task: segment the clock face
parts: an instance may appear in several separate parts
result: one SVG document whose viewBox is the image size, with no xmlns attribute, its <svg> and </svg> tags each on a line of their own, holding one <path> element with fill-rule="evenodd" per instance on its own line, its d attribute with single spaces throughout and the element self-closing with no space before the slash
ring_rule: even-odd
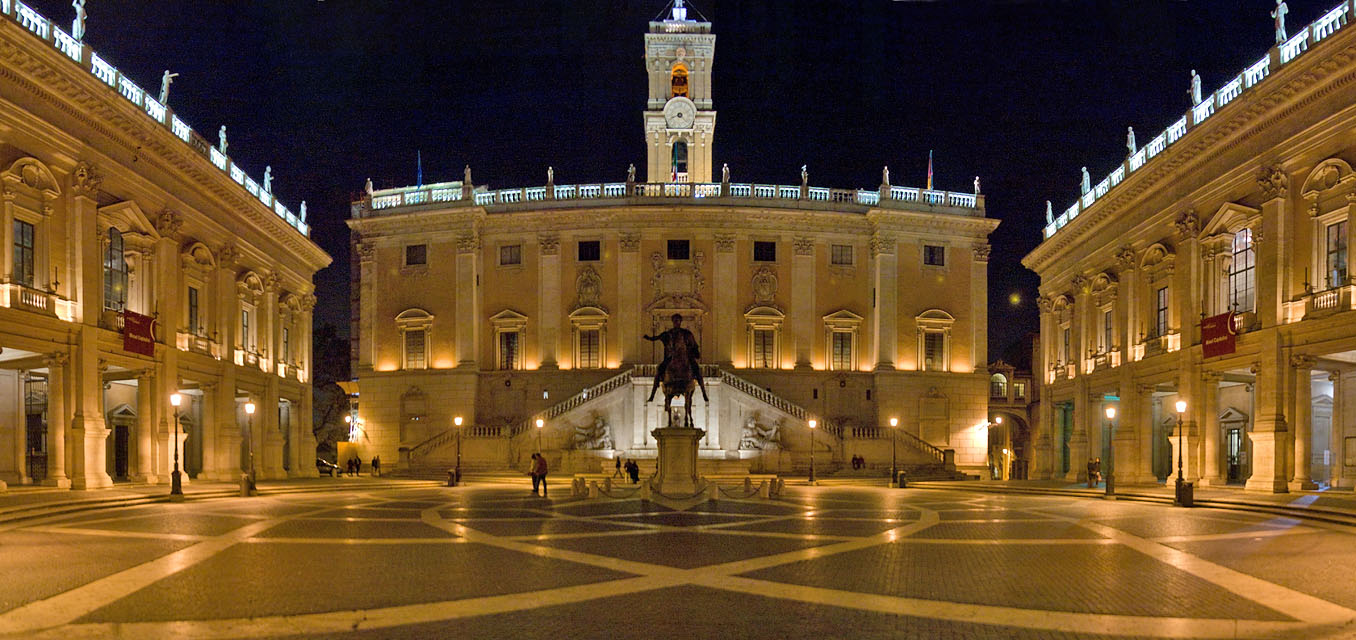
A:
<svg viewBox="0 0 1356 640">
<path fill-rule="evenodd" d="M 667 127 L 671 129 L 691 129 L 695 120 L 696 108 L 692 101 L 683 97 L 676 97 L 669 100 L 663 111 Z"/>
</svg>

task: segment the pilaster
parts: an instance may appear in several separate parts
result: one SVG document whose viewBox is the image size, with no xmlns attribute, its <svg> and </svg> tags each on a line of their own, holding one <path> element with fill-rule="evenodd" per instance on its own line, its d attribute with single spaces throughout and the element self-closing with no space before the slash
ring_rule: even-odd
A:
<svg viewBox="0 0 1356 640">
<path fill-rule="evenodd" d="M 359 320 L 358 335 L 359 345 L 357 357 L 357 364 L 360 369 L 372 368 L 376 348 L 375 315 L 378 302 L 375 296 L 376 277 L 376 247 L 370 242 L 356 242 L 353 246 L 359 261 Z M 462 257 L 460 251 L 457 258 L 458 274 L 457 294 L 459 311 L 461 306 L 462 276 Z M 462 351 L 461 332 L 459 329 L 457 338 L 458 358 L 463 360 L 467 351 Z M 459 313 L 458 320 L 460 325 L 461 317 Z"/>
<path fill-rule="evenodd" d="M 795 353 L 795 368 L 800 369 L 807 369 L 811 368 L 815 332 L 814 328 L 815 310 L 815 247 L 813 239 L 809 237 L 794 237 L 793 243 L 791 302 L 791 327 Z"/>
<path fill-rule="evenodd" d="M 1253 240 L 1256 259 L 1257 287 L 1256 309 L 1262 328 L 1277 326 L 1285 319 L 1281 315 L 1288 298 L 1289 267 L 1288 250 L 1288 178 L 1280 166 L 1264 167 L 1257 179 L 1263 193 L 1264 201 L 1261 206 L 1261 226 L 1253 230 Z"/>
<path fill-rule="evenodd" d="M 478 365 L 477 352 L 480 320 L 479 316 L 478 269 L 480 242 L 479 235 L 473 232 L 459 236 L 457 243 L 456 302 L 456 350 L 458 361 L 458 368 L 476 369 Z M 364 303 L 364 308 L 374 305 L 375 301 Z"/>
<path fill-rule="evenodd" d="M 68 489 L 72 485 L 67 475 L 67 444 L 68 432 L 67 427 L 70 417 L 67 411 L 66 397 L 70 378 L 67 374 L 68 356 L 64 351 L 49 353 L 44 361 L 48 370 L 48 454 L 47 475 L 42 485 Z"/>
<path fill-rule="evenodd" d="M 265 377 L 264 390 L 255 415 L 255 424 L 259 426 L 260 435 L 254 437 L 256 447 L 256 468 L 261 479 L 281 479 L 287 477 L 283 465 L 283 444 L 284 440 L 279 421 L 279 388 L 278 377 L 269 375 Z"/>
<path fill-rule="evenodd" d="M 74 362 L 75 377 L 74 410 L 71 433 L 71 487 L 75 489 L 92 489 L 112 486 L 112 478 L 107 474 L 105 450 L 108 432 L 102 412 L 102 401 L 103 387 L 97 348 L 98 328 L 92 325 L 82 325 L 78 328 Z"/>
<path fill-rule="evenodd" d="M 1153 454 L 1155 443 L 1153 435 L 1155 418 L 1153 407 L 1154 400 L 1153 393 L 1155 389 L 1153 385 L 1135 385 L 1135 391 L 1136 405 L 1134 409 L 1136 414 L 1135 432 L 1138 446 L 1138 454 L 1135 467 L 1135 473 L 1132 482 L 1146 484 L 1156 483 L 1158 479 L 1153 468 Z"/>
<path fill-rule="evenodd" d="M 1069 441 L 1070 453 L 1070 468 L 1065 479 L 1071 482 L 1083 482 L 1087 480 L 1087 462 L 1091 458 L 1089 444 L 1088 424 L 1089 406 L 1089 395 L 1086 377 L 1080 375 L 1075 380 L 1073 430 Z"/>
<path fill-rule="evenodd" d="M 559 337 L 561 304 L 560 239 L 557 233 L 538 235 L 538 244 L 540 252 L 538 269 L 539 281 L 538 311 L 539 317 L 537 324 L 538 330 L 539 368 L 544 369 L 558 369 L 557 352 L 559 348 Z"/>
<path fill-rule="evenodd" d="M 615 278 L 618 291 L 619 310 L 617 308 L 618 340 L 622 367 L 640 363 L 640 320 L 639 315 L 641 278 L 623 276 Z M 640 274 L 639 254 L 641 238 L 639 233 L 623 232 L 619 234 L 618 274 Z"/>
<path fill-rule="evenodd" d="M 713 327 L 716 336 L 715 363 L 728 366 L 732 363 L 738 338 L 741 333 L 742 325 L 737 306 L 737 286 L 716 286 L 714 290 L 714 310 Z M 736 238 L 735 234 L 716 234 L 714 241 L 715 252 L 714 261 L 714 283 L 733 283 L 737 281 L 736 271 L 737 267 Z"/>
<path fill-rule="evenodd" d="M 897 303 L 896 242 L 893 236 L 878 231 L 872 235 L 870 246 L 872 257 L 872 282 L 874 303 L 871 316 L 875 346 L 874 353 L 876 371 L 890 371 L 896 368 L 898 344 L 897 337 L 898 320 L 897 313 Z M 922 354 L 916 354 L 917 369 L 922 370 Z"/>
<path fill-rule="evenodd" d="M 979 243 L 972 247 L 970 304 L 971 302 L 971 314 L 974 319 L 971 323 L 972 333 L 971 348 L 972 356 L 971 360 L 974 371 L 983 371 L 987 364 L 988 293 L 987 270 L 991 247 L 988 243 Z"/>
</svg>

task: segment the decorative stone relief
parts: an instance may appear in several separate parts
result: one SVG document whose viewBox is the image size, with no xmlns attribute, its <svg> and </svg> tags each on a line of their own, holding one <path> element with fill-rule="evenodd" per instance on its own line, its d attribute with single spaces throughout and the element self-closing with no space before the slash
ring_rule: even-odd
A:
<svg viewBox="0 0 1356 640">
<path fill-rule="evenodd" d="M 155 224 L 157 232 L 163 237 L 172 238 L 176 238 L 180 231 L 183 225 L 182 217 L 176 212 L 168 208 L 164 208 L 158 215 Z"/>
<path fill-rule="evenodd" d="M 578 268 L 576 283 L 577 303 L 575 309 L 588 306 L 596 307 L 600 304 L 602 284 L 600 276 L 592 265 L 585 264 Z"/>
<path fill-rule="evenodd" d="M 1089 286 L 1090 282 L 1088 278 L 1082 275 L 1075 275 L 1071 280 L 1071 285 L 1076 292 L 1082 292 Z"/>
<path fill-rule="evenodd" d="M 874 257 L 882 255 L 894 255 L 896 252 L 896 245 L 893 237 L 887 234 L 877 232 L 873 234 L 870 243 L 871 255 Z"/>
<path fill-rule="evenodd" d="M 743 425 L 740 442 L 737 448 L 747 450 L 772 450 L 780 447 L 781 433 L 781 421 L 771 424 L 760 424 L 755 416 L 750 416 Z"/>
<path fill-rule="evenodd" d="M 1174 224 L 1179 241 L 1183 241 L 1189 239 L 1194 239 L 1200 232 L 1200 223 L 1199 218 L 1194 210 L 1188 209 L 1178 216 Z"/>
<path fill-rule="evenodd" d="M 1313 369 L 1317 361 L 1315 357 L 1307 354 L 1292 354 L 1289 362 L 1291 367 L 1296 369 L 1305 371 Z"/>
<path fill-rule="evenodd" d="M 224 268 L 228 268 L 235 265 L 239 257 L 238 251 L 233 243 L 227 242 L 220 247 L 217 252 L 217 258 L 218 266 Z"/>
<path fill-rule="evenodd" d="M 473 253 L 479 250 L 480 246 L 480 240 L 478 236 L 474 234 L 468 234 L 457 237 L 457 253 L 462 254 Z"/>
<path fill-rule="evenodd" d="M 264 283 L 265 291 L 271 293 L 276 293 L 280 290 L 281 280 L 279 276 L 274 272 L 269 272 L 264 279 Z"/>
<path fill-rule="evenodd" d="M 619 244 L 621 251 L 627 253 L 638 252 L 640 245 L 640 234 L 636 233 L 628 233 L 624 232 L 620 234 Z"/>
<path fill-rule="evenodd" d="M 773 305 L 778 287 L 778 280 L 775 270 L 765 264 L 755 269 L 752 280 L 752 286 L 755 302 L 761 305 Z"/>
<path fill-rule="evenodd" d="M 559 255 L 559 246 L 560 242 L 558 234 L 542 234 L 538 236 L 538 241 L 542 255 L 547 256 Z"/>
<path fill-rule="evenodd" d="M 1040 311 L 1044 313 L 1050 313 L 1053 309 L 1053 300 L 1051 297 L 1042 295 L 1037 298 L 1037 304 Z"/>
<path fill-rule="evenodd" d="M 606 418 L 602 416 L 596 416 L 593 423 L 575 426 L 571 441 L 570 448 L 578 450 L 612 450 L 614 446 Z"/>
<path fill-rule="evenodd" d="M 373 262 L 375 259 L 375 247 L 372 243 L 366 242 L 358 242 L 354 247 L 358 255 L 361 262 Z"/>
<path fill-rule="evenodd" d="M 736 238 L 734 234 L 716 234 L 714 238 L 715 249 L 717 253 L 731 253 L 735 252 Z"/>
<path fill-rule="evenodd" d="M 103 178 L 92 163 L 81 161 L 77 165 L 72 174 L 72 188 L 76 195 L 93 198 L 101 186 Z"/>
<path fill-rule="evenodd" d="M 991 253 L 991 245 L 987 243 L 973 245 L 973 255 L 976 262 L 988 263 Z"/>
<path fill-rule="evenodd" d="M 651 288 L 654 292 L 654 299 L 649 306 L 653 308 L 691 309 L 706 309 L 701 300 L 701 290 L 704 286 L 704 277 L 702 271 L 705 255 L 701 252 L 694 252 L 691 260 L 670 265 L 661 253 L 655 251 L 651 256 L 652 269 Z"/>
<path fill-rule="evenodd" d="M 814 251 L 814 242 L 813 238 L 807 237 L 798 237 L 793 238 L 793 246 L 794 254 L 798 256 L 812 256 Z"/>
<path fill-rule="evenodd" d="M 1288 177 L 1278 164 L 1262 168 L 1257 178 L 1258 186 L 1267 200 L 1286 196 L 1288 189 Z"/>
<path fill-rule="evenodd" d="M 1124 246 L 1116 254 L 1117 265 L 1122 269 L 1132 269 L 1136 263 L 1137 257 L 1133 248 L 1129 246 Z"/>
</svg>

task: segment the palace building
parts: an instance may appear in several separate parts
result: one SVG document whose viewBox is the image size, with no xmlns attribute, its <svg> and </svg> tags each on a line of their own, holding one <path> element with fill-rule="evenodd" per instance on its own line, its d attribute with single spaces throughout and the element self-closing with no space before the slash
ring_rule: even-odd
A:
<svg viewBox="0 0 1356 640">
<path fill-rule="evenodd" d="M 188 125 L 167 98 L 168 76 L 157 99 L 83 41 L 83 17 L 69 32 L 19 1 L 0 0 L 0 216 L 0 272 L 0 483 L 39 483 L 59 487 L 100 488 L 120 479 L 167 483 L 177 464 L 191 478 L 234 479 L 253 462 L 260 478 L 316 475 L 311 424 L 310 339 L 313 274 L 331 261 L 310 239 L 303 204 L 299 215 L 273 198 L 270 171 L 257 183 L 227 156 L 225 141 L 214 147 Z M 243 407 L 252 402 L 259 412 L 249 416 Z"/>
<path fill-rule="evenodd" d="M 1213 92 L 1196 96 L 1187 112 L 1093 187 L 1085 175 L 1083 196 L 1058 217 L 1049 216 L 1044 240 L 1023 262 L 1041 277 L 1040 403 L 1033 476 L 1083 479 L 1089 457 L 1101 457 L 1121 482 L 1153 482 L 1178 477 L 1208 485 L 1234 484 L 1269 492 L 1352 485 L 1356 476 L 1356 297 L 1347 256 L 1356 232 L 1350 217 L 1356 198 L 1356 140 L 1350 135 L 1356 123 L 1356 29 L 1349 25 L 1355 7 L 1345 1 L 1294 34 L 1278 34 L 1278 44 Z M 1117 405 L 1117 418 L 1107 419 L 1105 406 Z"/>
<path fill-rule="evenodd" d="M 709 22 L 690 16 L 680 0 L 643 35 L 648 94 L 641 114 L 647 148 L 642 177 L 634 167 L 618 182 L 558 185 L 549 169 L 545 186 L 499 189 L 473 182 L 469 166 L 462 181 L 372 191 L 352 205 L 353 281 L 353 360 L 360 396 L 351 437 L 364 460 L 374 456 L 431 472 L 460 463 L 470 469 L 520 468 L 533 450 L 543 450 L 555 469 L 594 469 L 617 455 L 651 461 L 657 452 L 652 430 L 667 424 L 661 398 L 645 403 L 663 348 L 642 338 L 665 330 L 679 313 L 699 340 L 711 400 L 694 399 L 695 425 L 706 431 L 699 454 L 709 469 L 806 471 L 813 453 L 822 473 L 862 454 L 879 474 L 889 468 L 892 438 L 901 462 L 954 466 L 974 474 L 988 474 L 987 237 L 999 223 L 985 216 L 983 196 L 891 185 L 888 170 L 870 190 L 812 186 L 803 171 L 799 185 L 735 182 L 714 154 L 717 118 L 712 74 L 716 37 Z"/>
</svg>

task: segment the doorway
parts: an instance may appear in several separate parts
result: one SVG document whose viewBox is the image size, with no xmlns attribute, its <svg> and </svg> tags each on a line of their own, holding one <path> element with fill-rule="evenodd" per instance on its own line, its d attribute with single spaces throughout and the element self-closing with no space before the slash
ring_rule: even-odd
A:
<svg viewBox="0 0 1356 640">
<path fill-rule="evenodd" d="M 1241 428 L 1234 427 L 1227 429 L 1225 439 L 1226 471 L 1226 483 L 1231 484 L 1241 484 L 1244 480 L 1242 473 L 1242 442 L 1243 434 Z"/>
<path fill-rule="evenodd" d="M 114 477 L 120 479 L 126 479 L 129 474 L 129 454 L 130 430 L 128 426 L 122 425 L 115 425 L 114 430 Z"/>
</svg>

